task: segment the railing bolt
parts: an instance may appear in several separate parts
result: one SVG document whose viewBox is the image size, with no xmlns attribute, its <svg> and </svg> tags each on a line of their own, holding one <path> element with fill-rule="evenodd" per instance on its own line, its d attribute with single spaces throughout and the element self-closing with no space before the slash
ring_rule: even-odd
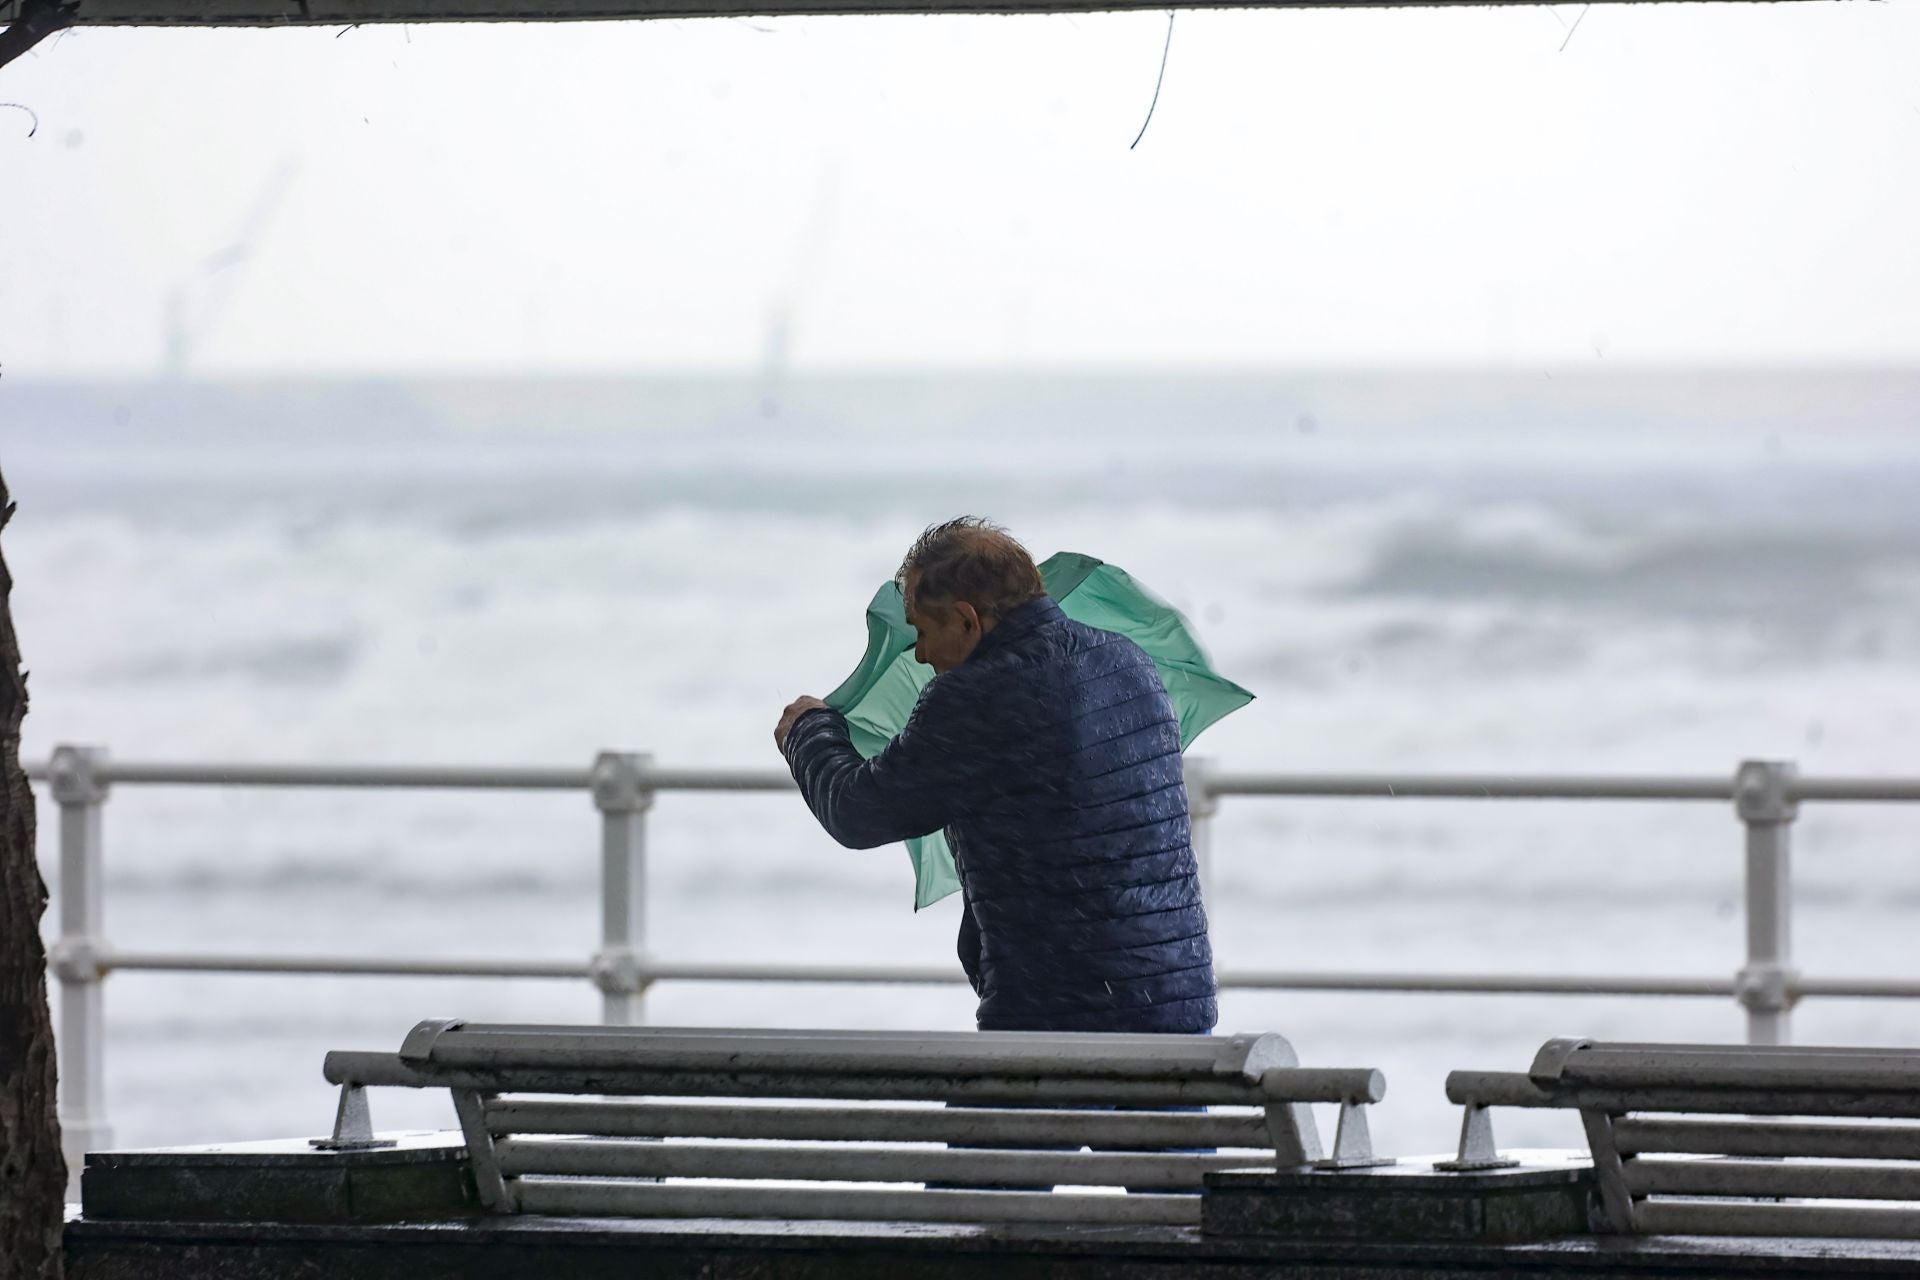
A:
<svg viewBox="0 0 1920 1280">
<path fill-rule="evenodd" d="M 109 784 L 99 773 L 108 755 L 104 749 L 63 745 L 54 749 L 48 761 L 48 778 L 50 794 L 58 806 L 88 806 L 102 804 L 108 796 Z"/>
<path fill-rule="evenodd" d="M 1792 788 L 1797 775 L 1797 767 L 1789 762 L 1761 761 L 1750 760 L 1742 763 L 1736 771 L 1734 789 L 1738 816 L 1746 823 L 1789 823 L 1798 816 L 1798 803 Z"/>
<path fill-rule="evenodd" d="M 92 939 L 60 937 L 50 945 L 47 952 L 49 970 L 63 983 L 72 984 L 97 983 L 105 977 L 108 971 L 104 952 Z"/>
<path fill-rule="evenodd" d="M 603 948 L 592 957 L 590 980 L 608 998 L 640 996 L 652 985 L 652 979 L 644 972 L 645 958 L 641 953 L 628 948 Z"/>
<path fill-rule="evenodd" d="M 591 771 L 591 791 L 595 806 L 604 814 L 630 814 L 644 812 L 652 806 L 654 795 L 646 777 L 651 758 L 648 754 L 603 752 L 597 756 Z"/>
<path fill-rule="evenodd" d="M 1735 997 L 1750 1013 L 1783 1014 L 1794 1006 L 1798 998 L 1791 988 L 1792 981 L 1798 976 L 1797 971 L 1775 965 L 1758 964 L 1745 966 L 1735 974 Z"/>
</svg>

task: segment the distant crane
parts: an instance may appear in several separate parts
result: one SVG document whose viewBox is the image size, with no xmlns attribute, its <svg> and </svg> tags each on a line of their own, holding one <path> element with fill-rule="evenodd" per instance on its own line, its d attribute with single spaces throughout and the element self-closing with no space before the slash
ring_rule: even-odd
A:
<svg viewBox="0 0 1920 1280">
<path fill-rule="evenodd" d="M 788 370 L 795 325 L 804 306 L 810 303 L 827 260 L 838 219 L 843 173 L 838 157 L 824 161 L 818 171 L 809 215 L 795 242 L 792 272 L 783 291 L 768 301 L 760 371 L 760 413 L 766 417 L 776 416 Z"/>
</svg>

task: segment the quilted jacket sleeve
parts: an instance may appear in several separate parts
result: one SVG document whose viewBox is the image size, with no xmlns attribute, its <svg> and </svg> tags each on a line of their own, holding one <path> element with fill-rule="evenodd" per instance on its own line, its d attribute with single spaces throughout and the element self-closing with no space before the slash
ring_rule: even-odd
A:
<svg viewBox="0 0 1920 1280">
<path fill-rule="evenodd" d="M 882 752 L 864 761 L 851 743 L 844 717 L 830 710 L 815 710 L 801 717 L 791 729 L 782 750 L 809 808 L 828 834 L 847 848 L 869 848 L 925 835 L 945 827 L 977 799 L 975 793 L 992 760 L 979 718 L 969 714 L 964 695 L 948 679 L 936 679 L 925 688 L 905 727 Z"/>
<path fill-rule="evenodd" d="M 959 931 L 956 946 L 956 951 L 966 977 L 977 995 L 983 993 L 983 980 L 981 970 L 982 939 L 970 902 L 966 899 L 963 889 Z"/>
</svg>

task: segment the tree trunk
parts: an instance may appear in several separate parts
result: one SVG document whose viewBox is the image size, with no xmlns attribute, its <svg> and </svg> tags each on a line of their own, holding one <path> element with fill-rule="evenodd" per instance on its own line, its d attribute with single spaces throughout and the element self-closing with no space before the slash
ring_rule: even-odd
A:
<svg viewBox="0 0 1920 1280">
<path fill-rule="evenodd" d="M 22 56 L 48 36 L 71 25 L 72 5 L 27 0 L 12 22 L 0 32 L 0 67 Z M 0 495 L 5 495 L 4 487 L 0 485 Z M 4 505 L 4 497 L 0 496 L 0 505 Z"/>
<path fill-rule="evenodd" d="M 36 863 L 34 797 L 20 766 L 19 747 L 28 696 L 10 610 L 11 576 L 0 553 L 0 1280 L 60 1280 L 66 1175 L 55 1102 L 55 1049 L 47 995 L 46 956 L 38 928 L 48 897 Z M 4 477 L 0 475 L 0 531 L 14 514 Z"/>
</svg>

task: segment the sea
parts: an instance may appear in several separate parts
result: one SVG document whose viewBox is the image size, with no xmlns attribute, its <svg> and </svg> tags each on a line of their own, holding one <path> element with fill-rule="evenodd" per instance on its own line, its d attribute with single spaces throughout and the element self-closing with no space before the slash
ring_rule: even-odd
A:
<svg viewBox="0 0 1920 1280">
<path fill-rule="evenodd" d="M 1231 772 L 1731 773 L 1743 759 L 1785 759 L 1814 775 L 1920 775 L 1920 369 L 1614 369 L 1480 371 L 685 373 L 593 377 L 7 381 L 0 393 L 0 463 L 19 509 L 3 540 L 32 695 L 23 754 L 94 744 L 125 761 L 587 765 L 602 749 L 650 751 L 661 764 L 779 768 L 770 730 L 788 700 L 836 686 L 863 651 L 863 606 L 924 525 L 964 512 L 1002 520 L 1037 555 L 1077 550 L 1118 564 L 1184 612 L 1220 671 L 1258 695 L 1191 748 Z M 1744 960 L 1742 828 L 1725 804 L 1228 798 L 1214 822 L 1206 902 L 1223 969 L 1730 977 Z M 117 785 L 105 806 L 106 940 L 121 950 L 579 959 L 597 944 L 598 819 L 585 794 L 303 791 Z M 115 1144 L 145 1146 L 321 1134 L 333 1115 L 320 1061 L 330 1048 L 392 1049 L 421 1017 L 560 1023 L 597 1019 L 599 995 L 584 981 L 125 973 L 106 981 L 105 1095 Z M 649 813 L 648 947 L 671 961 L 955 966 L 956 900 L 915 913 L 906 852 L 838 848 L 791 795 L 667 795 Z M 1553 997 L 1226 990 L 1220 1029 L 1284 1033 L 1306 1064 L 1380 1067 L 1389 1081 L 1372 1134 L 1392 1154 L 1440 1152 L 1458 1132 L 1442 1083 L 1451 1068 L 1522 1069 L 1548 1037 L 1737 1042 L 1746 1020 L 1731 998 Z M 1794 826 L 1794 963 L 1819 977 L 1920 977 L 1920 808 L 1808 803 Z M 973 1001 L 966 987 L 681 983 L 652 989 L 646 1016 L 656 1024 L 966 1029 Z M 1793 1013 L 1804 1043 L 1920 1044 L 1920 1001 L 1821 998 Z M 445 1098 L 397 1091 L 372 1099 L 381 1128 L 450 1127 Z M 1501 1117 L 1503 1142 L 1578 1145 L 1566 1116 Z M 60 894 L 54 813 L 42 790 L 40 860 Z"/>
</svg>

